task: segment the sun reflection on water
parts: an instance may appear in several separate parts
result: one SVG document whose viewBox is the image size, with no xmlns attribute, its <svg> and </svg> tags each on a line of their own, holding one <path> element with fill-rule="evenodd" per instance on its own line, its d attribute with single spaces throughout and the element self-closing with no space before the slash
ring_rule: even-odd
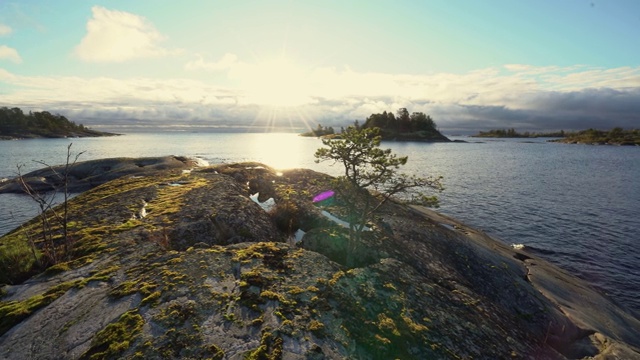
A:
<svg viewBox="0 0 640 360">
<path fill-rule="evenodd" d="M 271 134 L 261 134 L 255 137 L 251 143 L 252 152 L 262 162 L 276 169 L 286 169 L 303 167 L 309 163 L 309 159 L 312 158 L 312 154 L 306 154 L 306 150 L 301 141 L 301 139 L 294 134 L 280 133 L 273 133 Z"/>
</svg>

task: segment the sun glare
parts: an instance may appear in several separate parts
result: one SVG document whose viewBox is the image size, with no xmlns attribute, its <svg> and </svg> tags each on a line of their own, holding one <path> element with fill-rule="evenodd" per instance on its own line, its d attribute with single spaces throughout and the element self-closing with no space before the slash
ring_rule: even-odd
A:
<svg viewBox="0 0 640 360">
<path fill-rule="evenodd" d="M 272 134 L 262 134 L 254 139 L 251 143 L 252 150 L 260 161 L 277 169 L 286 169 L 303 167 L 306 154 L 301 152 L 300 143 L 300 138 L 294 134 L 270 133 Z"/>
<path fill-rule="evenodd" d="M 308 81 L 308 75 L 303 68 L 285 57 L 278 58 L 258 63 L 253 69 L 246 74 L 245 85 L 247 101 L 251 103 L 275 107 L 290 107 L 302 105 L 311 102 L 311 87 Z"/>
</svg>

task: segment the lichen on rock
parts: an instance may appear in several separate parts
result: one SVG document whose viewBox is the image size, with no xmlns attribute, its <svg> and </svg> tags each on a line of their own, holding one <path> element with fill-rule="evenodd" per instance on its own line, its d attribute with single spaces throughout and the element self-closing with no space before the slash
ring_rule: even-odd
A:
<svg viewBox="0 0 640 360">
<path fill-rule="evenodd" d="M 68 260 L 46 270 L 29 263 L 22 277 L 7 277 L 0 298 L 0 359 L 29 358 L 49 359 L 113 358 L 310 359 L 337 358 L 386 359 L 534 358 L 557 359 L 585 357 L 631 359 L 640 357 L 639 320 L 602 297 L 596 299 L 608 318 L 580 317 L 591 305 L 559 299 L 549 283 L 581 291 L 581 296 L 597 298 L 585 284 L 537 258 L 500 243 L 475 230 L 439 214 L 393 202 L 383 207 L 355 249 L 358 260 L 353 268 L 344 266 L 346 231 L 320 214 L 322 209 L 312 201 L 314 196 L 330 188 L 331 177 L 305 169 L 287 170 L 281 174 L 259 163 L 217 165 L 186 172 L 172 170 L 154 171 L 152 176 L 118 177 L 71 199 L 69 216 L 74 244 Z M 21 230 L 38 237 L 38 223 L 32 222 L 0 239 L 0 254 L 20 240 Z M 248 197 L 257 191 L 288 207 L 266 212 Z M 306 232 L 298 246 L 286 242 L 297 228 Z M 323 206 L 332 213 L 342 213 L 339 199 Z M 145 203 L 146 217 L 136 216 Z"/>
</svg>

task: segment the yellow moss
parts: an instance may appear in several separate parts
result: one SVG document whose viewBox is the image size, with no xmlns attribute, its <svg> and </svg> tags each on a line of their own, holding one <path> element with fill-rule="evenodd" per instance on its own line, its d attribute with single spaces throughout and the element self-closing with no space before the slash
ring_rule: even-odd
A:
<svg viewBox="0 0 640 360">
<path fill-rule="evenodd" d="M 34 311 L 48 305 L 66 293 L 69 289 L 78 285 L 80 281 L 76 280 L 63 283 L 55 286 L 46 291 L 44 294 L 39 294 L 23 301 L 0 302 L 0 335 L 4 334 L 7 331 L 27 317 L 31 315 Z"/>
<path fill-rule="evenodd" d="M 294 295 L 296 295 L 305 292 L 306 290 L 298 286 L 292 286 L 288 292 L 289 294 Z"/>
<path fill-rule="evenodd" d="M 109 324 L 102 330 L 97 333 L 92 342 L 92 346 L 82 357 L 93 359 L 113 358 L 129 348 L 131 343 L 137 336 L 141 330 L 144 324 L 143 318 L 134 310 L 124 313 L 117 322 Z"/>
<path fill-rule="evenodd" d="M 383 285 L 385 286 L 383 287 L 393 290 L 397 290 L 395 286 L 391 283 L 387 283 Z"/>
<path fill-rule="evenodd" d="M 386 345 L 390 344 L 391 342 L 390 340 L 384 337 L 377 334 L 375 334 L 375 339 L 380 342 Z"/>
<path fill-rule="evenodd" d="M 161 293 L 160 291 L 156 291 L 150 294 L 141 301 L 141 305 L 149 304 L 150 303 L 152 305 L 156 304 L 161 295 Z"/>
<path fill-rule="evenodd" d="M 103 269 L 95 270 L 94 270 L 89 273 L 91 276 L 83 281 L 83 282 L 82 286 L 91 281 L 107 281 L 111 278 L 113 273 L 120 269 L 120 266 L 116 265 L 114 265 Z"/>
<path fill-rule="evenodd" d="M 400 336 L 400 332 L 399 332 L 395 323 L 393 319 L 389 317 L 385 314 L 381 312 L 378 316 L 378 321 L 377 323 L 378 327 L 381 331 L 385 331 L 390 332 L 394 335 L 396 336 Z"/>
<path fill-rule="evenodd" d="M 324 324 L 321 322 L 317 320 L 313 320 L 308 324 L 307 329 L 310 331 L 318 331 L 324 329 Z"/>
<path fill-rule="evenodd" d="M 412 332 L 418 332 L 425 331 L 429 330 L 427 326 L 414 322 L 408 315 L 402 314 L 401 316 L 403 320 L 410 330 Z"/>
<path fill-rule="evenodd" d="M 283 294 L 278 293 L 268 290 L 266 290 L 261 292 L 260 296 L 271 300 L 276 300 L 284 304 L 288 304 L 290 303 Z"/>
<path fill-rule="evenodd" d="M 126 281 L 121 283 L 110 291 L 110 296 L 117 298 L 132 294 L 138 291 L 138 283 L 135 281 Z"/>
<path fill-rule="evenodd" d="M 345 272 L 341 271 L 339 271 L 335 273 L 329 281 L 329 285 L 334 286 L 340 278 L 344 276 L 345 274 Z"/>
</svg>

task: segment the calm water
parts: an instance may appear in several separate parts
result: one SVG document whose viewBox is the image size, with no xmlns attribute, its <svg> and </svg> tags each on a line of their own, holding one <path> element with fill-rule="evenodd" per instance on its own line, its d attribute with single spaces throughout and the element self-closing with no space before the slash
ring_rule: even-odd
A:
<svg viewBox="0 0 640 360">
<path fill-rule="evenodd" d="M 513 140 L 439 144 L 401 143 L 382 143 L 399 154 L 410 156 L 405 171 L 422 175 L 444 175 L 446 190 L 441 196 L 441 211 L 483 230 L 506 243 L 524 244 L 533 252 L 575 273 L 601 289 L 623 305 L 640 313 L 640 255 L 638 251 L 640 220 L 640 148 L 570 145 L 546 143 L 544 139 L 537 139 L 532 142 Z M 231 134 L 165 133 L 161 134 L 137 134 L 111 138 L 73 139 L 73 149 L 85 152 L 79 160 L 87 160 L 108 157 L 125 157 L 183 155 L 199 157 L 211 163 L 246 161 L 260 161 L 277 168 L 306 167 L 337 175 L 341 169 L 324 164 L 314 164 L 313 152 L 322 144 L 316 139 L 299 137 L 294 134 Z M 42 160 L 50 164 L 63 163 L 69 139 L 39 139 L 38 140 L 0 141 L 0 178 L 15 176 L 16 164 L 23 163 L 27 171 L 42 167 L 31 160 Z M 5 233 L 35 213 L 31 204 L 20 195 L 0 195 L 0 234 Z"/>
</svg>

